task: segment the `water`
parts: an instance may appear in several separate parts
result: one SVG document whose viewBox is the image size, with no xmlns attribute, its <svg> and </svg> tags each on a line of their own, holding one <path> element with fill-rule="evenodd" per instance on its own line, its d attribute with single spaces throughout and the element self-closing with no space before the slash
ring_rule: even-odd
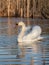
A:
<svg viewBox="0 0 49 65">
<path fill-rule="evenodd" d="M 41 40 L 31 43 L 33 44 L 30 43 L 29 45 L 25 45 L 25 43 L 17 43 L 17 33 L 16 32 L 18 31 L 15 31 L 17 28 L 15 30 L 15 26 L 13 26 L 12 24 L 12 30 L 11 28 L 12 33 L 11 31 L 9 35 L 8 32 L 8 24 L 7 23 L 8 19 L 6 18 L 0 18 L 0 65 L 49 65 L 49 30 L 48 32 L 49 28 L 49 26 L 48 22 L 49 24 L 48 20 L 44 21 L 46 20 L 41 20 L 37 21 L 36 19 L 36 21 L 29 19 L 32 21 L 29 22 L 30 26 L 32 22 L 33 24 L 31 25 L 36 25 L 37 24 L 41 26 L 43 31 L 42 30 L 42 35 L 41 36 L 45 37 L 43 38 L 45 39 Z M 15 25 L 16 22 L 20 21 L 19 17 L 18 19 L 14 18 L 12 18 L 11 21 L 13 22 L 14 21 L 13 25 L 14 24 Z M 25 21 L 26 23 L 26 18 Z M 23 45 L 18 45 L 21 44 Z M 14 30 L 14 33 L 13 31 Z"/>
</svg>

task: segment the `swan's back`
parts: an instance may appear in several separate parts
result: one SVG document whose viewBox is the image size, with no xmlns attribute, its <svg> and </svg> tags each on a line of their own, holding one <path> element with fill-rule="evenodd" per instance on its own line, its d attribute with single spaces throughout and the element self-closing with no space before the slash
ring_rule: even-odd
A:
<svg viewBox="0 0 49 65">
<path fill-rule="evenodd" d="M 29 40 L 38 38 L 40 35 L 42 31 L 40 26 L 33 26 L 32 30 L 28 35 L 24 36 L 24 39 L 29 39 Z"/>
</svg>

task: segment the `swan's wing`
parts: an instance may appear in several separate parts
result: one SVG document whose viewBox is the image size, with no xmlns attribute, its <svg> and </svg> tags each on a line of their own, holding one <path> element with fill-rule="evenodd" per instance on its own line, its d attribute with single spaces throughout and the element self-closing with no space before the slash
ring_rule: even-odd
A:
<svg viewBox="0 0 49 65">
<path fill-rule="evenodd" d="M 27 34 L 26 32 L 23 38 L 23 40 L 30 40 L 32 36 L 31 32 L 33 31 L 29 31 L 29 33 L 27 30 Z"/>
<path fill-rule="evenodd" d="M 40 26 L 37 26 L 37 25 L 33 27 L 32 30 L 32 38 L 36 38 L 40 36 L 42 31 Z"/>
<path fill-rule="evenodd" d="M 25 39 L 26 40 L 30 40 L 32 36 L 31 32 L 32 34 L 32 28 L 28 29 L 25 33 L 25 34 L 23 38 L 23 41 Z"/>
<path fill-rule="evenodd" d="M 30 33 L 23 37 L 26 38 L 34 39 L 37 38 L 39 35 L 40 37 L 41 31 L 41 30 L 40 26 L 35 26 L 32 28 L 32 32 L 31 30 Z"/>
</svg>

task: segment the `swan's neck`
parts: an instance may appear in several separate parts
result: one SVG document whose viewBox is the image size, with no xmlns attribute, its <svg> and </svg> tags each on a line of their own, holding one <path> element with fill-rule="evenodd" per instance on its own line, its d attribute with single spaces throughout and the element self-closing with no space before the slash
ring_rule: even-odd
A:
<svg viewBox="0 0 49 65">
<path fill-rule="evenodd" d="M 18 37 L 18 41 L 22 41 L 23 35 L 24 37 L 25 29 L 26 29 L 25 24 L 21 26 L 23 27 L 22 28 L 20 33 Z"/>
</svg>

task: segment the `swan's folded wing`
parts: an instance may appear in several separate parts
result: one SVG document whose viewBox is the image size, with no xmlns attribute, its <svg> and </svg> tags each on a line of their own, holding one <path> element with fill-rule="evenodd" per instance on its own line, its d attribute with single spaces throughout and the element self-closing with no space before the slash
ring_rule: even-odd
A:
<svg viewBox="0 0 49 65">
<path fill-rule="evenodd" d="M 33 31 L 30 31 L 30 32 L 25 35 L 24 34 L 23 40 L 30 40 L 32 36 L 31 32 Z"/>
<path fill-rule="evenodd" d="M 37 38 L 39 35 L 40 37 L 41 32 L 41 28 L 38 26 L 34 26 L 30 32 L 31 33 L 29 33 L 25 36 L 23 37 L 26 38 L 34 39 Z"/>
</svg>

